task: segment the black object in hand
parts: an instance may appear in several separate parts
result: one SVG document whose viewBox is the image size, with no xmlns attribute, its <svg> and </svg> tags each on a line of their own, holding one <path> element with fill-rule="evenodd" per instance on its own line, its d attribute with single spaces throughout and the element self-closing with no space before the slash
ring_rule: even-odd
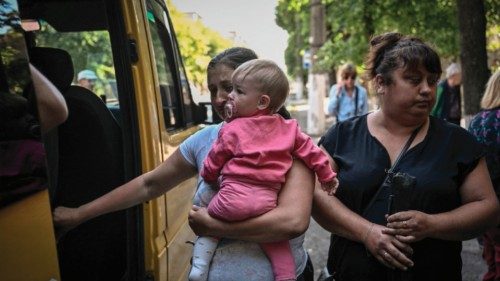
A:
<svg viewBox="0 0 500 281">
<path fill-rule="evenodd" d="M 390 185 L 391 191 L 388 202 L 388 214 L 390 215 L 397 212 L 409 210 L 410 206 L 410 202 L 413 189 L 416 183 L 416 178 L 406 173 L 398 172 L 392 176 Z"/>
</svg>

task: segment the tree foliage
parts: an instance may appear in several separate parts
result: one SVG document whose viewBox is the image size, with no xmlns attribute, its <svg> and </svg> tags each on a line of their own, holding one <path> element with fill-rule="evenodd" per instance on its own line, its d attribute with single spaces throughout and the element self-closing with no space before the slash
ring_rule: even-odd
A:
<svg viewBox="0 0 500 281">
<path fill-rule="evenodd" d="M 88 69 L 96 72 L 99 78 L 96 82 L 96 86 L 93 91 L 99 95 L 105 94 L 105 87 L 109 80 L 115 80 L 115 73 L 111 49 L 110 48 L 111 45 L 108 31 L 65 32 L 63 33 L 55 31 L 48 23 L 41 22 L 42 31 L 37 34 L 37 46 L 62 48 L 67 51 L 71 56 L 76 80 L 76 75 L 80 70 Z"/>
<path fill-rule="evenodd" d="M 206 68 L 211 58 L 223 50 L 232 46 L 232 41 L 224 37 L 215 31 L 207 27 L 200 20 L 192 20 L 179 11 L 171 4 L 169 4 L 169 10 L 174 26 L 181 54 L 189 81 L 201 89 L 206 82 Z"/>
<path fill-rule="evenodd" d="M 188 18 L 169 2 L 169 10 L 176 34 L 181 54 L 188 77 L 191 83 L 199 87 L 205 83 L 206 78 L 206 67 L 211 57 L 222 50 L 231 46 L 233 42 L 223 37 L 216 32 L 206 27 L 199 21 L 195 21 Z M 43 24 L 41 35 L 37 37 L 37 45 L 42 46 L 57 46 L 69 52 L 73 60 L 74 68 L 76 72 L 85 69 L 90 69 L 95 71 L 100 79 L 104 80 L 111 79 L 115 77 L 111 51 L 108 46 L 111 46 L 108 31 L 70 32 L 62 34 L 55 31 L 48 24 Z M 96 89 L 103 88 L 99 80 Z"/>
<path fill-rule="evenodd" d="M 0 71 L 0 91 L 14 93 L 21 93 L 29 81 L 29 75 L 25 53 L 25 43 L 18 11 L 16 6 L 13 6 L 9 1 L 0 0 L 0 69 L 4 69 L 4 71 Z"/>
<path fill-rule="evenodd" d="M 289 35 L 288 41 L 288 45 L 285 51 L 285 62 L 287 66 L 288 72 L 291 76 L 304 75 L 304 70 L 302 66 L 302 58 L 309 45 L 310 29 L 310 25 L 309 0 L 280 0 L 276 9 L 276 23 L 287 31 Z"/>
<path fill-rule="evenodd" d="M 42 24 L 42 29 L 37 38 L 37 46 L 57 46 L 67 51 L 71 56 L 75 71 L 78 72 L 84 69 L 90 69 L 95 71 L 103 78 L 115 78 L 112 56 L 110 48 L 111 45 L 108 32 L 106 31 L 78 32 L 69 32 L 62 34 L 56 31 L 47 24 Z"/>
<path fill-rule="evenodd" d="M 459 55 L 459 47 L 457 6 L 455 0 L 386 0 L 382 1 L 368 0 L 323 0 L 326 10 L 326 20 L 327 38 L 325 43 L 318 53 L 319 65 L 324 71 L 331 71 L 339 65 L 347 61 L 351 61 L 360 66 L 368 49 L 368 43 L 372 35 L 392 31 L 396 31 L 406 34 L 415 35 L 434 45 L 441 57 L 450 60 L 456 60 Z M 310 26 L 308 16 L 310 14 L 309 1 L 303 0 L 279 0 L 276 10 L 277 24 L 288 31 L 290 37 L 286 56 L 290 59 L 285 60 L 292 75 L 302 68 L 295 56 L 305 53 L 304 52 L 308 47 L 308 42 Z M 487 20 L 490 26 L 499 24 L 499 2 L 494 0 L 486 0 L 486 7 Z M 301 40 L 296 40 L 297 33 L 301 35 Z"/>
</svg>

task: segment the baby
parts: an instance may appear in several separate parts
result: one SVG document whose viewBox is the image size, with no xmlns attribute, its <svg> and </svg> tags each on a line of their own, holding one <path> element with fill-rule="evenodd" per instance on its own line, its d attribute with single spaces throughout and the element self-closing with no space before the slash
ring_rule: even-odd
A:
<svg viewBox="0 0 500 281">
<path fill-rule="evenodd" d="M 227 221 L 239 221 L 258 216 L 276 207 L 278 194 L 294 158 L 301 159 L 310 169 L 314 170 L 323 189 L 333 195 L 336 190 L 338 182 L 327 157 L 313 142 L 310 137 L 301 132 L 297 122 L 293 120 L 286 120 L 275 113 L 283 106 L 289 91 L 288 79 L 281 69 L 272 61 L 256 59 L 244 63 L 235 70 L 232 77 L 233 89 L 225 106 L 227 122 L 221 129 L 218 137 L 205 160 L 201 175 L 207 183 L 212 184 L 219 182 L 220 189 L 208 206 L 208 212 L 212 217 Z M 261 246 L 271 262 L 275 280 L 295 280 L 295 264 L 288 241 L 282 241 L 271 243 L 263 243 Z M 218 238 L 210 237 L 199 237 L 194 248 L 193 265 L 188 279 L 195 281 L 207 279 L 209 265 L 218 242 Z"/>
</svg>

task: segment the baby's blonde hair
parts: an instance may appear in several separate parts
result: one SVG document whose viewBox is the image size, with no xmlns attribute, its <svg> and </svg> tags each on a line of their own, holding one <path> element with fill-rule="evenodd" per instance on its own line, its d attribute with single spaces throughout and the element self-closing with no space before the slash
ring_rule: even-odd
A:
<svg viewBox="0 0 500 281">
<path fill-rule="evenodd" d="M 255 59 L 244 63 L 235 70 L 232 76 L 233 79 L 239 79 L 241 82 L 247 78 L 251 79 L 255 83 L 255 87 L 261 92 L 268 95 L 270 98 L 269 110 L 273 113 L 277 112 L 283 105 L 289 93 L 289 85 L 288 78 L 278 65 L 272 61 L 263 59 Z"/>
<path fill-rule="evenodd" d="M 480 104 L 483 109 L 492 109 L 496 107 L 500 106 L 500 70 L 497 70 L 490 78 L 487 83 L 485 92 L 483 96 Z"/>
</svg>

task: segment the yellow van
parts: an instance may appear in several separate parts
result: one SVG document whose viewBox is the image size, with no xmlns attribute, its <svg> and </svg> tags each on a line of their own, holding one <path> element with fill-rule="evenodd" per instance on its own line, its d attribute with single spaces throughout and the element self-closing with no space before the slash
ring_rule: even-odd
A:
<svg viewBox="0 0 500 281">
<path fill-rule="evenodd" d="M 16 133 L 15 127 L 4 115 L 8 110 L 0 112 L 0 279 L 4 281 L 59 280 L 67 281 L 84 280 L 187 280 L 192 247 L 188 242 L 193 241 L 194 236 L 187 222 L 187 216 L 195 190 L 196 179 L 192 178 L 157 199 L 124 211 L 102 216 L 83 224 L 56 240 L 50 209 L 60 205 L 73 207 L 78 206 L 157 166 L 167 158 L 184 139 L 199 129 L 206 116 L 206 111 L 194 104 L 165 1 L 163 0 L 0 0 L 0 104 L 9 109 L 5 98 L 22 97 L 26 102 L 25 111 L 32 117 L 37 117 L 28 68 L 28 61 L 38 68 L 61 92 L 67 103 L 69 114 L 66 121 L 41 139 Z M 35 162 L 47 169 L 25 169 L 35 160 L 27 153 L 6 153 L 27 140 L 36 149 L 44 148 L 48 160 Z M 75 85 L 77 74 L 84 68 L 98 74 L 95 89 Z M 88 65 L 91 59 L 101 65 Z M 27 28 L 21 29 L 23 23 Z"/>
</svg>

